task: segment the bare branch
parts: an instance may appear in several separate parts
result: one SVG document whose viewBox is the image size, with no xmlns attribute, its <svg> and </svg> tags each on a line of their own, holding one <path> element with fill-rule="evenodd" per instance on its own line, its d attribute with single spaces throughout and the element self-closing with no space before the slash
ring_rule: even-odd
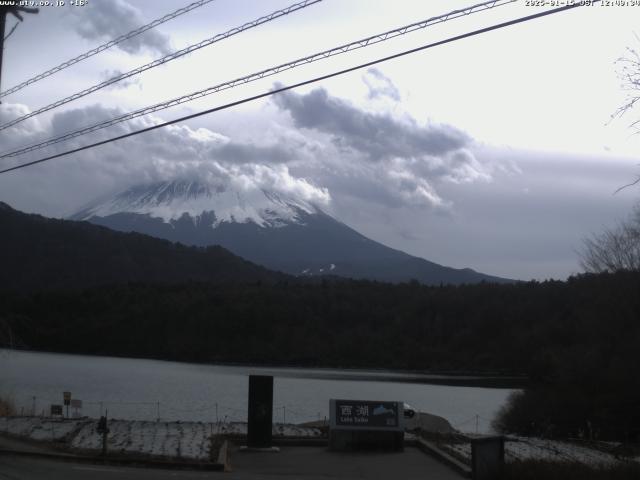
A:
<svg viewBox="0 0 640 480">
<path fill-rule="evenodd" d="M 622 186 L 615 190 L 614 195 L 627 188 L 633 186 L 638 185 L 636 184 L 640 183 L 640 176 L 638 176 L 638 178 L 634 181 L 628 184 Z"/>
<path fill-rule="evenodd" d="M 626 102 L 621 106 L 612 114 L 609 122 L 616 118 L 622 117 L 626 113 L 634 108 L 636 104 L 640 101 L 640 55 L 639 51 L 631 47 L 626 47 L 626 55 L 616 60 L 615 64 L 618 66 L 617 75 L 621 82 L 621 89 L 628 92 Z M 636 126 L 639 121 L 634 121 L 630 126 Z"/>
<path fill-rule="evenodd" d="M 640 205 L 636 205 L 628 219 L 611 229 L 606 229 L 602 234 L 596 234 L 584 239 L 582 248 L 579 252 L 581 266 L 587 272 L 597 273 L 602 272 L 613 272 L 623 270 L 640 270 Z"/>
</svg>

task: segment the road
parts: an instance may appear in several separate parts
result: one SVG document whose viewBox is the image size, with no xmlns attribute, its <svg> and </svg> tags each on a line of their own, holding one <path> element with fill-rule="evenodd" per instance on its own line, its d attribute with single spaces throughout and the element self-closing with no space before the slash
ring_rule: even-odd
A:
<svg viewBox="0 0 640 480">
<path fill-rule="evenodd" d="M 323 480 L 334 479 L 353 480 L 357 479 L 378 480 L 396 479 L 401 480 L 460 480 L 464 478 L 451 469 L 414 447 L 409 447 L 400 453 L 370 452 L 350 452 L 346 453 L 330 452 L 324 447 L 283 447 L 279 453 L 244 453 L 231 451 L 231 465 L 233 472 L 224 476 L 234 480 L 261 480 L 286 479 Z"/>
<path fill-rule="evenodd" d="M 452 470 L 414 448 L 408 448 L 402 453 L 332 453 L 321 447 L 285 447 L 278 453 L 243 453 L 236 451 L 231 452 L 231 472 L 210 472 L 174 470 L 81 464 L 23 456 L 0 455 L 0 480 L 83 480 L 89 478 L 93 480 L 137 480 L 200 479 L 217 477 L 221 480 L 257 480 L 298 479 L 302 480 L 355 479 L 369 479 L 373 480 L 394 478 L 407 480 L 428 478 L 432 480 L 459 480 L 463 478 Z"/>
<path fill-rule="evenodd" d="M 84 480 L 88 479 L 95 480 L 152 480 L 200 479 L 211 478 L 215 472 L 206 472 L 171 470 L 166 470 L 83 464 L 79 464 L 21 456 L 0 455 L 0 480 Z"/>
<path fill-rule="evenodd" d="M 280 452 L 240 452 L 238 447 L 231 445 L 229 453 L 230 472 L 167 470 L 153 468 L 98 465 L 87 463 L 74 463 L 69 460 L 46 459 L 41 457 L 0 454 L 0 480 L 73 480 L 89 478 L 93 480 L 132 479 L 144 480 L 149 479 L 195 479 L 217 477 L 226 480 L 267 480 L 284 479 L 317 480 L 340 479 L 386 479 L 390 478 L 409 479 L 456 480 L 463 478 L 447 467 L 413 447 L 407 447 L 403 453 L 374 453 L 359 452 L 343 453 L 329 452 L 326 447 L 282 447 Z M 0 448 L 35 454 L 61 454 L 45 446 L 0 436 Z"/>
</svg>

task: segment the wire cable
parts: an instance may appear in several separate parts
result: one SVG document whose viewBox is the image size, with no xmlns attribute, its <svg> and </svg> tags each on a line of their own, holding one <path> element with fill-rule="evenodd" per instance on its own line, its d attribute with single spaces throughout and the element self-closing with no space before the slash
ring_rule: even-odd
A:
<svg viewBox="0 0 640 480">
<path fill-rule="evenodd" d="M 259 80 L 270 76 L 308 64 L 372 45 L 436 24 L 489 9 L 513 3 L 518 0 L 493 0 L 451 12 L 365 38 L 327 50 L 323 51 L 274 67 L 257 72 L 185 95 L 136 110 L 111 119 L 100 122 L 33 144 L 0 154 L 0 158 L 14 157 L 22 154 L 37 150 L 133 119 L 185 103 L 244 84 Z"/>
<path fill-rule="evenodd" d="M 38 164 L 75 153 L 120 140 L 209 114 L 300 87 L 345 74 L 425 50 L 510 26 L 522 23 L 583 6 L 583 3 L 575 3 L 504 22 L 455 36 L 398 53 L 331 73 L 293 84 L 288 86 L 284 86 L 256 95 L 175 119 L 121 135 L 36 160 L 1 170 L 0 174 L 6 173 Z"/>
<path fill-rule="evenodd" d="M 0 93 L 0 98 L 16 92 L 36 82 L 54 74 L 90 57 L 143 33 L 159 25 L 207 4 L 216 0 L 199 0 L 190 4 L 151 22 L 84 53 L 62 63 L 15 86 L 8 89 Z"/>
<path fill-rule="evenodd" d="M 104 81 L 22 116 L 15 119 L 4 124 L 0 125 L 0 131 L 15 125 L 35 116 L 95 92 L 108 86 L 120 81 L 169 62 L 200 49 L 218 42 L 245 31 L 307 7 L 322 1 L 323 0 L 305 0 L 247 23 L 189 46 L 146 64 L 124 73 L 119 74 Z"/>
</svg>

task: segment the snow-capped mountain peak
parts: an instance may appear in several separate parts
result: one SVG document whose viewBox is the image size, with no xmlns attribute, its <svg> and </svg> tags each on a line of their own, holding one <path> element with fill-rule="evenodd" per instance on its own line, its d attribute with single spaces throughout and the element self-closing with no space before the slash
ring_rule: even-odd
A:
<svg viewBox="0 0 640 480">
<path fill-rule="evenodd" d="M 196 222 L 205 214 L 212 214 L 215 218 L 211 226 L 215 228 L 222 223 L 243 223 L 252 222 L 262 227 L 278 227 L 293 223 L 301 223 L 300 213 L 312 214 L 318 211 L 313 205 L 301 199 L 288 197 L 278 193 L 259 189 L 245 190 L 233 189 L 227 186 L 213 185 L 197 181 L 175 180 L 130 188 L 104 201 L 94 202 L 71 217 L 78 220 L 87 220 L 93 217 L 105 217 L 121 213 L 134 213 L 162 219 L 166 223 L 178 220 L 186 214 Z"/>
</svg>

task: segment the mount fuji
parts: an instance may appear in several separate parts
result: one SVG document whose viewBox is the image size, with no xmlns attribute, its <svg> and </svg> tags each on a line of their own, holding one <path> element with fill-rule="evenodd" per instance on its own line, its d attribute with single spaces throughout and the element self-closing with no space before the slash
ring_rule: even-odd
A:
<svg viewBox="0 0 640 480">
<path fill-rule="evenodd" d="M 120 231 L 133 231 L 188 245 L 202 246 L 219 245 L 246 259 L 271 269 L 299 276 L 329 275 L 394 282 L 402 282 L 414 279 L 426 284 L 454 284 L 487 282 L 512 282 L 506 279 L 483 274 L 470 269 L 456 269 L 440 265 L 388 247 L 366 237 L 342 223 L 307 201 L 265 190 L 242 191 L 225 186 L 214 186 L 204 182 L 177 180 L 133 187 L 112 197 L 94 202 L 73 215 L 69 219 L 86 221 Z"/>
</svg>

